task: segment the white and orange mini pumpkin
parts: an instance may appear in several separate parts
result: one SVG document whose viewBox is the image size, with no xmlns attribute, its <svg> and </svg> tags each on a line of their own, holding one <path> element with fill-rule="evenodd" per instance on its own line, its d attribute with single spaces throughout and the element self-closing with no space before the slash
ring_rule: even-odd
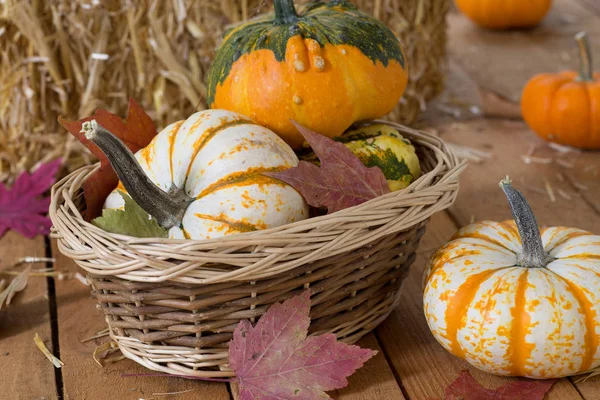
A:
<svg viewBox="0 0 600 400">
<path fill-rule="evenodd" d="M 427 267 L 424 279 L 424 312 L 433 335 L 449 351 L 483 370 L 494 374 L 538 378 L 555 378 L 579 374 L 600 366 L 600 237 L 579 229 L 563 227 L 553 227 L 539 230 L 534 216 L 522 194 L 513 188 L 508 179 L 501 182 L 501 186 L 507 195 L 515 221 L 501 222 L 486 221 L 466 226 L 433 256 Z"/>
<path fill-rule="evenodd" d="M 123 208 L 124 202 L 119 191 L 125 192 L 162 226 L 168 229 L 170 238 L 209 239 L 231 234 L 275 227 L 308 218 L 309 213 L 308 206 L 301 195 L 290 185 L 261 173 L 284 170 L 298 165 L 297 156 L 283 140 L 267 128 L 255 124 L 248 118 L 233 112 L 221 110 L 206 110 L 192 115 L 187 120 L 174 123 L 168 126 L 157 135 L 148 146 L 133 155 L 119 139 L 93 121 L 84 125 L 85 135 L 103 150 L 120 179 L 119 187 L 110 194 L 105 203 L 106 208 Z"/>
</svg>

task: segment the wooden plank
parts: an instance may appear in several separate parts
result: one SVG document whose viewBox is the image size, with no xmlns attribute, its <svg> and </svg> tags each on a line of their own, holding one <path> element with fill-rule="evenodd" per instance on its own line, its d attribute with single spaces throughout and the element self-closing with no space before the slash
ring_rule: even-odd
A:
<svg viewBox="0 0 600 400">
<path fill-rule="evenodd" d="M 396 380 L 383 352 L 373 333 L 361 338 L 361 340 L 356 344 L 364 348 L 370 348 L 379 352 L 371 359 L 365 365 L 349 378 L 349 384 L 346 388 L 329 393 L 332 398 L 339 400 L 362 400 L 366 399 L 397 400 L 403 400 L 405 399 L 398 383 Z"/>
<path fill-rule="evenodd" d="M 480 92 L 482 99 L 485 116 L 487 118 L 498 118 L 509 119 L 522 120 L 522 114 L 520 105 L 512 102 L 496 93 L 486 89 L 482 88 Z"/>
<path fill-rule="evenodd" d="M 471 165 L 461 178 L 461 188 L 457 200 L 449 210 L 461 226 L 473 220 L 503 220 L 512 218 L 506 200 L 497 183 L 507 175 L 513 179 L 515 187 L 523 192 L 530 202 L 540 225 L 547 226 L 571 226 L 600 233 L 600 215 L 596 214 L 589 202 L 599 200 L 591 191 L 589 201 L 579 196 L 576 189 L 561 181 L 558 174 L 573 170 L 563 168 L 559 163 L 573 163 L 573 157 L 554 150 L 529 130 L 524 123 L 513 121 L 480 120 L 467 123 L 457 123 L 438 127 L 440 134 L 445 140 L 492 153 L 492 159 L 477 165 Z M 580 179 L 591 188 L 598 188 L 598 182 L 592 183 L 594 179 L 593 170 L 600 171 L 600 158 L 597 153 L 582 153 L 580 168 L 591 167 L 587 180 Z M 535 147 L 534 160 L 551 163 L 543 164 L 534 162 L 527 164 L 524 159 Z M 556 201 L 552 201 L 545 188 L 546 181 L 553 190 Z M 565 198 L 559 194 L 559 189 L 571 197 Z"/>
<path fill-rule="evenodd" d="M 600 4 L 596 1 L 598 0 L 579 0 L 582 4 L 582 5 L 586 6 L 592 11 L 600 15 Z"/>
<path fill-rule="evenodd" d="M 478 382 L 489 388 L 495 388 L 507 383 L 511 378 L 494 376 L 478 370 L 454 356 L 440 346 L 429 331 L 422 309 L 422 273 L 425 262 L 431 255 L 433 251 L 449 239 L 456 230 L 456 226 L 446 213 L 439 213 L 433 216 L 422 242 L 418 257 L 404 286 L 400 305 L 376 331 L 379 342 L 391 361 L 396 374 L 401 378 L 403 388 L 410 399 L 440 399 L 444 397 L 444 390 L 459 375 L 461 370 L 468 370 Z M 556 383 L 546 397 L 547 400 L 566 400 L 583 399 L 571 383 L 565 378 Z M 462 186 L 467 186 L 468 179 L 462 179 Z"/>
<path fill-rule="evenodd" d="M 444 91 L 427 105 L 427 109 L 421 116 L 420 121 L 430 126 L 454 122 L 458 120 L 468 120 L 479 117 L 513 119 L 522 120 L 520 104 L 515 103 L 497 93 L 483 87 L 475 81 L 469 75 L 459 63 L 451 59 L 448 64 L 445 79 Z"/>
<path fill-rule="evenodd" d="M 580 394 L 587 400 L 600 400 L 600 378 L 596 377 L 583 381 L 582 377 L 574 377 L 569 379 L 574 383 L 577 388 Z"/>
<path fill-rule="evenodd" d="M 82 339 L 88 338 L 106 327 L 103 313 L 96 308 L 96 301 L 90 298 L 90 288 L 75 280 L 56 282 L 59 331 L 59 339 L 62 359 L 65 364 L 63 368 L 64 399 L 104 399 L 108 397 L 118 399 L 148 399 L 152 398 L 185 400 L 202 398 L 220 400 L 230 400 L 226 384 L 214 383 L 170 377 L 121 377 L 122 374 L 156 374 L 130 360 L 124 360 L 101 368 L 94 362 L 92 355 L 95 348 L 106 339 L 81 343 Z M 80 271 L 74 262 L 58 252 L 55 241 L 52 242 L 52 251 L 57 260 L 55 265 L 57 270 L 72 272 Z M 193 391 L 170 396 L 159 395 L 159 393 L 185 392 L 189 390 Z"/>
<path fill-rule="evenodd" d="M 26 288 L 16 296 L 8 307 L 0 311 L 0 378 L 1 397 L 5 395 L 9 398 L 19 400 L 44 399 L 57 399 L 57 393 L 54 367 L 38 349 L 35 345 L 33 339 L 37 332 L 48 348 L 52 351 L 52 339 L 49 312 L 49 306 L 47 280 L 43 277 L 30 277 Z M 14 232 L 8 232 L 0 241 L 0 266 L 6 267 L 22 257 L 30 256 L 45 257 L 45 249 L 44 238 L 27 239 Z M 8 278 L 3 274 L 0 278 Z"/>
<path fill-rule="evenodd" d="M 561 169 L 560 173 L 565 176 L 568 184 L 573 192 L 581 196 L 583 199 L 598 216 L 600 216 L 600 157 L 598 152 L 569 152 L 560 157 L 562 161 Z M 549 151 L 547 147 L 540 152 L 542 156 L 548 156 Z M 593 231 L 600 234 L 600 230 Z M 593 228 L 599 228 L 596 224 Z"/>
<path fill-rule="evenodd" d="M 367 399 L 398 400 L 404 400 L 405 398 L 396 380 L 374 335 L 370 334 L 360 340 L 357 344 L 362 347 L 377 350 L 379 353 L 365 364 L 362 368 L 355 372 L 349 379 L 349 384 L 346 388 L 334 391 L 328 392 L 331 398 L 338 400 L 363 400 Z M 236 382 L 231 384 L 231 389 L 234 400 L 239 400 L 239 388 Z"/>
<path fill-rule="evenodd" d="M 449 30 L 449 52 L 453 60 L 461 65 L 480 86 L 487 88 L 514 102 L 519 102 L 522 90 L 525 84 L 533 75 L 544 72 L 556 72 L 568 69 L 575 70 L 579 67 L 578 52 L 573 37 L 578 31 L 587 30 L 591 37 L 593 50 L 600 55 L 600 17 L 589 10 L 589 6 L 584 5 L 578 0 L 556 0 L 550 13 L 539 27 L 531 30 L 515 31 L 495 31 L 479 28 L 459 12 L 453 12 L 448 16 Z"/>
</svg>

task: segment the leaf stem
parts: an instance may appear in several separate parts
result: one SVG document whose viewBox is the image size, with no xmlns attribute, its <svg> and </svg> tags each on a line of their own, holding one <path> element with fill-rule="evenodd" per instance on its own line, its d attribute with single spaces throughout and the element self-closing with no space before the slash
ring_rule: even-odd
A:
<svg viewBox="0 0 600 400">
<path fill-rule="evenodd" d="M 523 252 L 519 256 L 519 265 L 524 267 L 537 268 L 544 268 L 552 259 L 544 249 L 536 219 L 528 203 L 521 192 L 513 188 L 510 178 L 508 176 L 499 184 L 507 197 L 512 214 L 518 229 L 522 244 Z"/>
<path fill-rule="evenodd" d="M 185 211 L 192 200 L 184 191 L 178 188 L 167 193 L 154 184 L 147 176 L 131 151 L 122 141 L 109 131 L 100 125 L 94 119 L 83 124 L 82 131 L 88 139 L 98 146 L 106 156 L 113 169 L 134 201 L 145 211 L 157 220 L 160 225 L 167 229 L 176 226 L 180 226 Z"/>
</svg>

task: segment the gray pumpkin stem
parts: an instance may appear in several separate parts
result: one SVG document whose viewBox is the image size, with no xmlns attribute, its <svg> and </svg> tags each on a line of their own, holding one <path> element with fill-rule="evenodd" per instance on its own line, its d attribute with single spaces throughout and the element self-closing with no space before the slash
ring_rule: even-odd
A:
<svg viewBox="0 0 600 400">
<path fill-rule="evenodd" d="M 578 81 L 587 82 L 594 82 L 593 63 L 591 47 L 589 38 L 588 34 L 584 31 L 585 32 L 579 32 L 575 37 L 579 47 L 580 59 L 581 63 L 580 68 L 580 72 L 578 77 Z"/>
<path fill-rule="evenodd" d="M 109 131 L 100 125 L 94 119 L 83 124 L 81 133 L 85 133 L 85 137 L 99 147 L 106 156 L 116 174 L 133 200 L 145 211 L 157 220 L 162 227 L 168 229 L 174 226 L 180 226 L 185 211 L 192 200 L 183 190 L 175 187 L 167 193 L 154 184 L 145 173 L 132 152 L 122 141 Z"/>
<path fill-rule="evenodd" d="M 504 192 L 508 200 L 510 208 L 518 229 L 522 244 L 523 252 L 519 255 L 518 260 L 520 266 L 534 268 L 541 268 L 546 266 L 552 259 L 544 249 L 538 225 L 530 206 L 521 192 L 513 188 L 510 178 L 508 176 L 500 182 L 500 186 Z"/>
</svg>

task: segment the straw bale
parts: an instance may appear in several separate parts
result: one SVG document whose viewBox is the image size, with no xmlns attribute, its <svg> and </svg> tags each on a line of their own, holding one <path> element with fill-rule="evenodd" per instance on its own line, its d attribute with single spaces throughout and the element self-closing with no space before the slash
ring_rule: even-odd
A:
<svg viewBox="0 0 600 400">
<path fill-rule="evenodd" d="M 67 160 L 65 173 L 94 161 L 93 157 L 57 124 L 57 117 L 79 118 L 91 114 L 97 107 L 103 107 L 125 117 L 129 96 L 141 102 L 160 128 L 205 107 L 205 75 L 225 27 L 268 10 L 272 7 L 272 0 L 151 0 L 137 1 L 115 0 L 0 0 L 0 182 L 10 182 L 21 170 L 33 168 L 37 162 L 63 157 Z M 449 8 L 450 0 L 354 0 L 357 5 L 381 19 L 399 35 L 409 61 L 410 82 L 405 95 L 398 107 L 388 118 L 407 124 L 413 123 L 424 108 L 426 101 L 442 90 L 446 35 L 445 16 Z"/>
</svg>

